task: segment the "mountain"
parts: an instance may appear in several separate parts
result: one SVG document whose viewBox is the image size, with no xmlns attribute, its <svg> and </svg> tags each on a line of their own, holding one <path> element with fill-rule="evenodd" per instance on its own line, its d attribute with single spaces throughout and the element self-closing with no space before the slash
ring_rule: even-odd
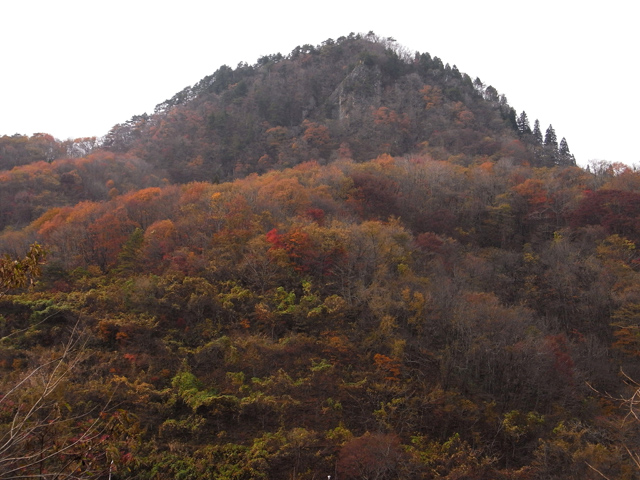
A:
<svg viewBox="0 0 640 480">
<path fill-rule="evenodd" d="M 4 228 L 0 238 L 0 326 L 0 442 L 0 479 L 24 475 L 154 479 L 383 478 L 502 479 L 637 478 L 638 423 L 628 415 L 636 406 L 639 343 L 637 325 L 640 297 L 640 173 L 629 167 L 601 162 L 580 169 L 551 127 L 543 138 L 537 121 L 532 129 L 524 112 L 518 116 L 497 91 L 425 54 L 408 55 L 393 40 L 357 35 L 262 58 L 254 66 L 225 67 L 158 106 L 153 115 L 141 115 L 113 128 L 101 143 L 68 158 L 25 160 L 0 174 Z M 49 138 L 4 138 L 4 145 L 38 156 Z"/>
<path fill-rule="evenodd" d="M 136 116 L 126 123 L 114 127 L 105 138 L 104 147 L 115 152 L 134 152 L 143 159 L 169 172 L 171 181 L 182 182 L 194 180 L 222 181 L 251 173 L 292 166 L 311 159 L 324 164 L 347 150 L 355 161 L 368 160 L 384 153 L 396 156 L 424 152 L 441 161 L 457 155 L 456 163 L 467 165 L 481 157 L 493 160 L 508 157 L 537 166 L 575 163 L 567 150 L 561 156 L 554 138 L 545 150 L 542 139 L 532 135 L 525 112 L 520 125 L 514 111 L 496 89 L 470 77 L 427 53 L 410 54 L 392 40 L 369 34 L 330 39 L 315 47 L 310 45 L 298 46 L 287 57 L 279 54 L 262 57 L 254 65 L 240 64 L 234 69 L 224 66 L 211 75 L 157 106 L 155 114 Z"/>
<path fill-rule="evenodd" d="M 22 167 L 1 176 L 0 229 L 8 225 L 25 226 L 47 208 L 73 204 L 81 200 L 107 200 L 110 194 L 158 184 L 163 178 L 174 184 L 200 180 L 218 182 L 317 160 L 321 165 L 345 156 L 361 162 L 382 154 L 401 155 L 426 154 L 437 160 L 448 160 L 463 166 L 502 159 L 535 166 L 576 165 L 565 140 L 559 145 L 551 125 L 543 139 L 538 125 L 532 130 L 525 112 L 518 116 L 496 89 L 470 77 L 427 53 L 410 54 L 391 39 L 382 39 L 371 33 L 326 40 L 322 45 L 297 47 L 287 56 L 276 54 L 260 58 L 254 65 L 240 64 L 235 69 L 225 66 L 157 106 L 153 115 L 142 114 L 112 128 L 104 138 L 83 138 L 61 142 L 48 135 L 0 137 L 0 170 Z M 46 172 L 46 186 L 33 178 L 34 171 Z M 123 170 L 137 180 L 121 179 Z M 120 164 L 114 169 L 107 167 L 111 163 Z M 35 169 L 28 165 L 42 161 Z"/>
<path fill-rule="evenodd" d="M 525 111 L 518 116 L 496 89 L 470 77 L 427 53 L 410 54 L 392 40 L 352 34 L 334 41 L 329 39 L 321 45 L 296 47 L 288 56 L 277 54 L 260 58 L 254 65 L 240 64 L 234 69 L 223 65 L 216 72 L 158 105 L 152 115 L 142 114 L 112 128 L 104 138 L 84 138 L 60 142 L 45 134 L 0 137 L 0 170 L 22 167 L 0 176 L 0 227 L 26 225 L 49 207 L 71 205 L 81 200 L 107 200 L 111 194 L 128 192 L 133 188 L 158 185 L 163 178 L 174 184 L 200 180 L 218 182 L 313 161 L 324 164 L 341 157 L 364 162 L 385 153 L 395 156 L 425 154 L 436 160 L 447 160 L 462 166 L 504 160 L 535 166 L 576 165 L 564 138 L 559 146 L 553 126 L 548 128 L 544 139 L 537 123 L 532 131 Z M 46 171 L 47 183 L 34 180 L 34 172 Z M 120 178 L 124 172 L 135 180 Z M 28 165 L 43 162 L 34 168 Z"/>
</svg>

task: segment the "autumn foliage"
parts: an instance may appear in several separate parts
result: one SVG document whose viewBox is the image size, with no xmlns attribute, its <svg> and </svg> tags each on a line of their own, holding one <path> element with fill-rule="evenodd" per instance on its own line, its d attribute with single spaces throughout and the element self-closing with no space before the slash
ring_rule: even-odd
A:
<svg viewBox="0 0 640 480">
<path fill-rule="evenodd" d="M 0 395 L 0 442 L 15 430 L 15 421 L 38 397 L 37 366 L 64 362 L 65 381 L 48 396 L 39 420 L 60 419 L 24 441 L 35 461 L 29 473 L 91 471 L 95 478 L 302 479 L 327 478 L 554 479 L 636 478 L 637 425 L 621 407 L 630 394 L 629 378 L 639 378 L 640 262 L 637 255 L 640 177 L 635 169 L 595 162 L 588 170 L 560 160 L 525 127 L 498 92 L 428 54 L 408 55 L 392 41 L 369 33 L 298 47 L 289 55 L 264 56 L 254 65 L 227 66 L 163 103 L 150 115 L 141 115 L 114 127 L 99 145 L 84 139 L 60 153 L 50 137 L 2 138 L 8 168 L 0 171 L 1 273 L 15 280 L 0 287 L 0 393 L 19 385 L 20 403 Z M 39 462 L 45 446 L 73 445 L 73 451 Z M 70 368 L 61 352 L 73 338 L 82 338 Z M 79 443 L 88 421 L 100 426 L 100 435 Z M 41 158 L 47 144 L 57 152 L 52 159 Z"/>
</svg>

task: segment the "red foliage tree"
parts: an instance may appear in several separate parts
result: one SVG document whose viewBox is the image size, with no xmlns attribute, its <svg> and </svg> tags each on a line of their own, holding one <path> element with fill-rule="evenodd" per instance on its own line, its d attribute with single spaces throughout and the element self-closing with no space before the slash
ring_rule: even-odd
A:
<svg viewBox="0 0 640 480">
<path fill-rule="evenodd" d="M 585 196 L 578 206 L 569 216 L 569 222 L 574 228 L 589 225 L 602 225 L 609 233 L 625 236 L 636 243 L 640 242 L 640 193 L 616 190 L 587 191 Z"/>
<path fill-rule="evenodd" d="M 91 237 L 91 244 L 95 261 L 104 271 L 115 264 L 123 244 L 125 243 L 134 228 L 134 223 L 120 214 L 123 212 L 107 212 L 88 226 L 88 232 Z"/>
<path fill-rule="evenodd" d="M 351 196 L 351 203 L 365 218 L 385 220 L 391 215 L 397 214 L 397 200 L 399 187 L 396 181 L 384 175 L 377 175 L 366 172 L 356 172 L 351 175 L 355 189 Z"/>
<path fill-rule="evenodd" d="M 395 434 L 367 433 L 362 436 L 352 439 L 343 446 L 340 452 L 337 465 L 340 478 L 370 480 L 398 478 L 403 460 L 404 454 L 401 448 L 399 439 Z"/>
<path fill-rule="evenodd" d="M 281 249 L 286 252 L 295 269 L 300 272 L 308 272 L 315 262 L 316 253 L 311 240 L 308 234 L 298 229 L 294 229 L 286 233 L 280 234 L 274 229 L 266 233 L 266 240 L 273 245 L 272 249 Z"/>
</svg>

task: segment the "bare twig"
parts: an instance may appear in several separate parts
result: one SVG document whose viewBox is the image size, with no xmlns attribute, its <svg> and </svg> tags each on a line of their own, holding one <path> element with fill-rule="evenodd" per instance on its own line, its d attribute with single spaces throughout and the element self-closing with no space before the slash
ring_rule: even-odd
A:
<svg viewBox="0 0 640 480">
<path fill-rule="evenodd" d="M 55 312 L 49 315 L 48 315 L 44 318 L 38 322 L 23 329 L 15 330 L 13 331 L 9 334 L 1 338 L 0 337 L 0 342 L 1 342 L 13 336 L 18 335 L 21 333 L 25 332 L 30 329 L 38 326 L 42 324 L 60 312 Z"/>
<path fill-rule="evenodd" d="M 71 426 L 97 412 L 97 408 L 71 417 L 63 415 L 57 403 L 51 401 L 51 397 L 83 358 L 84 336 L 79 330 L 79 322 L 76 322 L 59 355 L 32 370 L 0 397 L 0 407 L 16 409 L 10 421 L 4 425 L 4 432 L 0 434 L 0 479 L 39 478 L 43 479 L 88 478 L 82 473 L 94 468 L 84 453 L 102 437 L 108 427 L 108 423 L 101 417 L 106 408 L 101 408 L 99 414 L 89 422 L 80 433 L 61 442 L 54 432 L 61 427 L 70 432 Z M 36 397 L 29 401 L 26 395 L 30 393 L 28 388 L 29 384 L 39 385 L 39 390 Z M 106 461 L 106 451 L 98 456 Z M 43 469 L 43 465 L 49 465 L 49 470 Z M 39 442 L 32 441 L 37 437 L 41 438 Z"/>
<path fill-rule="evenodd" d="M 593 470 L 606 480 L 611 480 L 610 478 L 604 475 L 604 474 L 594 467 L 587 462 L 585 462 L 587 466 Z"/>
</svg>

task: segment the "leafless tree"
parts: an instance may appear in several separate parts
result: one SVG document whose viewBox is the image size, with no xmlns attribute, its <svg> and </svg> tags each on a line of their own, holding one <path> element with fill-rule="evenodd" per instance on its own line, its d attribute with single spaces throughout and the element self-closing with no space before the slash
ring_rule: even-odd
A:
<svg viewBox="0 0 640 480">
<path fill-rule="evenodd" d="M 640 383 L 632 378 L 623 371 L 620 372 L 625 382 L 631 389 L 632 393 L 627 396 L 622 396 L 616 397 L 610 394 L 600 392 L 590 385 L 590 388 L 600 395 L 612 401 L 621 405 L 627 412 L 623 419 L 623 424 L 631 420 L 640 426 Z M 640 453 L 629 448 L 626 442 L 622 442 L 623 446 L 636 468 L 640 473 Z M 588 463 L 587 466 L 596 472 L 605 479 L 610 480 L 604 474 Z"/>
<path fill-rule="evenodd" d="M 109 460 L 104 449 L 99 448 L 109 427 L 108 416 L 103 408 L 74 413 L 63 399 L 63 389 L 72 372 L 84 358 L 84 336 L 76 324 L 70 333 L 69 338 L 53 358 L 43 361 L 9 385 L 0 385 L 0 480 L 25 478 L 48 479 L 80 479 L 106 477 L 110 468 Z"/>
</svg>

